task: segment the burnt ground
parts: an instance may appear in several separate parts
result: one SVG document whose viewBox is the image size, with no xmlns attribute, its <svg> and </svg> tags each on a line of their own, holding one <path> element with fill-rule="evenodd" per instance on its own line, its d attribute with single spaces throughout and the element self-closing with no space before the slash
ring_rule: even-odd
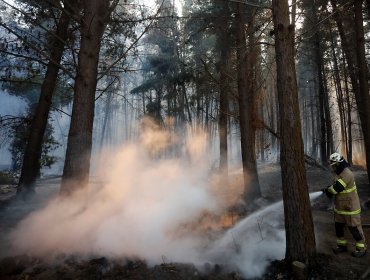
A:
<svg viewBox="0 0 370 280">
<path fill-rule="evenodd" d="M 99 257 L 87 259 L 78 259 L 72 256 L 61 256 L 59 263 L 48 264 L 37 258 L 27 255 L 6 258 L 5 253 L 8 244 L 6 232 L 17 224 L 32 209 L 37 209 L 43 206 L 46 196 L 53 194 L 58 188 L 58 179 L 47 179 L 48 188 L 43 187 L 45 182 L 40 181 L 40 189 L 42 188 L 43 197 L 32 201 L 32 203 L 27 205 L 23 202 L 14 200 L 14 186 L 0 186 L 0 279 L 37 279 L 41 280 L 52 279 L 113 279 L 144 280 L 148 279 L 159 280 L 218 280 L 245 279 L 236 271 L 232 271 L 221 265 L 211 265 L 206 262 L 201 270 L 191 264 L 179 263 L 165 263 L 150 267 L 142 260 L 109 260 L 103 257 Z M 335 243 L 334 227 L 330 201 L 322 195 L 312 203 L 312 207 L 317 245 L 317 258 L 316 265 L 307 269 L 308 273 L 308 279 L 346 279 L 350 280 L 357 279 L 370 279 L 370 270 L 367 276 L 366 270 L 370 269 L 370 252 L 364 258 L 353 258 L 349 252 L 339 255 L 334 255 L 331 250 Z M 281 183 L 279 167 L 274 164 L 263 166 L 260 172 L 260 180 L 262 191 L 265 201 L 272 202 L 281 200 Z M 370 224 L 370 189 L 365 171 L 359 168 L 354 167 L 356 182 L 363 207 L 362 220 L 364 224 Z M 329 172 L 313 166 L 307 166 L 307 176 L 310 192 L 317 191 L 331 183 L 331 176 Z M 263 276 L 254 280 L 296 279 L 290 273 L 288 267 L 283 260 L 276 260 L 271 262 Z M 364 229 L 366 238 L 370 241 L 370 227 Z M 347 240 L 352 240 L 349 235 Z"/>
</svg>

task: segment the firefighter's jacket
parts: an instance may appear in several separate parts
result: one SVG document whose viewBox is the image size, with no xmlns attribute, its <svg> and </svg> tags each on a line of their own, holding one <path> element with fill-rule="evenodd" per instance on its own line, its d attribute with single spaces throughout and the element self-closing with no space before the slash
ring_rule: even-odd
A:
<svg viewBox="0 0 370 280">
<path fill-rule="evenodd" d="M 328 188 L 329 192 L 335 195 L 334 202 L 334 209 L 335 213 L 343 215 L 356 215 L 361 213 L 361 209 L 359 197 L 357 193 L 356 184 L 355 185 L 354 175 L 350 169 L 346 167 L 340 174 L 336 176 L 336 181 L 333 185 Z"/>
</svg>

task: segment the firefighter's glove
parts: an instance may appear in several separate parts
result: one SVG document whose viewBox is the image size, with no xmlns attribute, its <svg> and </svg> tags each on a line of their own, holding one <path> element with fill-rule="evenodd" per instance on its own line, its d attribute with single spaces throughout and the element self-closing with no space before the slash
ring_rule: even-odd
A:
<svg viewBox="0 0 370 280">
<path fill-rule="evenodd" d="M 326 188 L 325 188 L 321 190 L 330 200 L 333 196 L 333 195 L 329 190 L 327 186 Z"/>
</svg>

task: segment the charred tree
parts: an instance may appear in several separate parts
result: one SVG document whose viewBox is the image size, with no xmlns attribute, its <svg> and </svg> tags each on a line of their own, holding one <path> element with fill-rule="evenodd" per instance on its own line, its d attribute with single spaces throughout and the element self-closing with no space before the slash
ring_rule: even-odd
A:
<svg viewBox="0 0 370 280">
<path fill-rule="evenodd" d="M 63 173 L 61 188 L 61 194 L 67 195 L 79 190 L 83 191 L 87 190 L 89 174 L 92 143 L 92 136 L 94 115 L 95 99 L 95 94 L 97 83 L 97 74 L 101 41 L 111 9 L 109 6 L 109 0 L 91 0 L 83 2 L 83 15 L 81 25 L 81 34 L 80 49 L 78 57 L 78 66 L 74 89 L 74 96 L 71 121 L 68 138 L 65 162 Z"/>
<path fill-rule="evenodd" d="M 71 3 L 67 2 L 62 12 L 58 22 L 51 46 L 50 60 L 47 66 L 47 70 L 41 87 L 41 91 L 39 99 L 32 121 L 30 132 L 23 159 L 22 168 L 17 190 L 17 195 L 26 196 L 34 192 L 35 183 L 40 171 L 40 162 L 42 150 L 43 140 L 48 121 L 48 118 L 52 102 L 52 98 L 58 76 L 59 67 L 68 35 L 69 34 L 68 29 L 72 14 L 76 14 L 74 10 L 78 4 L 72 1 Z"/>
<path fill-rule="evenodd" d="M 285 220 L 286 236 L 286 253 L 285 258 L 288 263 L 297 260 L 306 263 L 311 262 L 316 253 L 314 230 L 304 163 L 304 154 L 298 100 L 298 95 L 295 66 L 294 33 L 294 26 L 289 23 L 289 8 L 287 0 L 273 0 L 272 5 L 274 28 L 277 71 L 277 82 L 279 102 L 280 128 L 280 136 L 281 150 L 280 157 L 282 177 Z"/>
</svg>

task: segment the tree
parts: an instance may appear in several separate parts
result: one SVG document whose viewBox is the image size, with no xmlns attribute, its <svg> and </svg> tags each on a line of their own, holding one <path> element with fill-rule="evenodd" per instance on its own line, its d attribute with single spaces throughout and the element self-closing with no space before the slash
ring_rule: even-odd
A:
<svg viewBox="0 0 370 280">
<path fill-rule="evenodd" d="M 23 118 L 18 121 L 15 121 L 10 127 L 10 132 L 13 137 L 10 147 L 10 151 L 12 156 L 12 171 L 17 173 L 21 172 L 23 164 L 24 152 L 26 148 L 27 139 L 29 138 L 31 124 L 32 118 Z M 53 127 L 49 124 L 45 127 L 45 132 L 42 138 L 42 148 L 40 153 L 39 164 L 40 167 L 50 167 L 56 160 L 56 156 L 50 156 L 49 153 L 54 150 L 60 145 L 53 136 Z M 35 175 L 37 178 L 40 174 L 40 168 Z"/>
<path fill-rule="evenodd" d="M 229 78 L 227 72 L 228 67 L 230 34 L 229 30 L 229 15 L 230 13 L 228 3 L 227 1 L 214 0 L 214 8 L 216 9 L 219 19 L 215 22 L 217 34 L 217 47 L 220 52 L 220 56 L 217 65 L 217 70 L 219 74 L 219 100 L 218 123 L 220 155 L 219 169 L 224 175 L 225 182 L 227 185 L 228 167 L 228 140 L 227 142 L 228 128 L 229 102 L 228 90 L 229 92 Z"/>
<path fill-rule="evenodd" d="M 177 42 L 180 38 L 179 25 L 178 21 L 174 17 L 174 7 L 172 1 L 161 1 L 157 14 L 158 18 L 153 21 L 152 28 L 149 29 L 145 37 L 145 42 L 147 47 L 155 50 L 146 58 L 143 65 L 144 75 L 144 79 L 142 84 L 130 91 L 135 94 L 149 92 L 149 101 L 146 105 L 146 114 L 148 114 L 160 123 L 163 123 L 163 116 L 162 111 L 165 111 L 166 116 L 170 116 L 182 122 L 185 122 L 185 107 L 186 93 L 178 90 L 177 85 L 184 84 L 184 79 L 186 75 L 181 75 L 180 70 L 180 64 L 182 63 L 178 54 L 178 49 Z M 163 101 L 166 101 L 167 107 L 164 106 Z"/>
<path fill-rule="evenodd" d="M 370 105 L 369 91 L 366 81 L 368 76 L 368 72 L 365 58 L 364 39 L 362 12 L 362 2 L 357 4 L 357 0 L 353 3 L 355 6 L 355 12 L 353 17 L 352 12 L 354 8 L 350 2 L 350 8 L 346 10 L 340 9 L 336 0 L 331 0 L 334 12 L 334 18 L 337 25 L 340 36 L 343 49 L 352 86 L 352 90 L 355 96 L 357 109 L 361 124 L 361 130 L 363 134 L 366 154 L 366 160 L 369 182 L 370 180 L 370 137 L 369 133 L 370 121 L 370 117 L 367 112 Z M 350 45 L 352 41 L 356 41 L 356 53 Z M 345 32 L 345 28 L 354 30 L 356 32 Z"/>
<path fill-rule="evenodd" d="M 71 194 L 78 190 L 87 191 L 90 166 L 90 161 L 92 145 L 92 135 L 94 116 L 95 98 L 95 94 L 97 83 L 97 79 L 99 56 L 102 38 L 110 15 L 116 3 L 115 1 L 110 7 L 109 0 L 92 0 L 90 1 L 83 1 L 82 6 L 83 14 L 81 26 L 80 52 L 79 50 L 77 72 L 74 89 L 74 96 L 71 121 L 68 137 L 66 155 L 61 187 L 61 193 L 67 195 Z"/>
<path fill-rule="evenodd" d="M 62 12 L 57 25 L 55 35 L 52 39 L 50 59 L 48 64 L 46 73 L 42 85 L 38 104 L 33 117 L 29 135 L 23 159 L 22 168 L 17 190 L 17 194 L 23 196 L 34 192 L 34 188 L 35 182 L 38 177 L 40 170 L 40 164 L 43 141 L 44 136 L 48 121 L 48 118 L 52 102 L 52 96 L 55 89 L 58 76 L 59 68 L 67 38 L 69 35 L 68 29 L 72 14 L 77 14 L 75 10 L 75 5 L 78 6 L 77 2 L 73 1 L 65 1 L 65 7 Z"/>
<path fill-rule="evenodd" d="M 326 163 L 328 156 L 333 150 L 333 141 L 332 124 L 329 105 L 329 93 L 327 89 L 328 78 L 325 64 L 326 38 L 327 35 L 326 28 L 322 28 L 323 23 L 319 24 L 322 18 L 322 10 L 318 6 L 318 1 L 306 0 L 301 2 L 301 8 L 305 15 L 302 26 L 301 35 L 302 39 L 300 42 L 298 71 L 300 88 L 300 94 L 302 101 L 303 117 L 307 124 L 304 130 L 306 134 L 304 138 L 307 142 L 306 149 L 311 144 L 309 152 L 311 156 L 319 158 L 322 163 Z M 317 157 L 318 143 L 320 147 L 320 156 Z M 308 125 L 309 118 L 311 118 L 311 127 Z M 312 128 L 309 136 L 308 132 L 309 128 Z M 309 138 L 314 140 L 309 141 Z"/>
<path fill-rule="evenodd" d="M 295 68 L 294 31 L 294 26 L 289 23 L 289 8 L 287 0 L 272 0 L 272 7 L 274 27 L 277 71 L 277 83 L 279 103 L 280 127 L 280 136 L 281 150 L 280 157 L 284 207 L 286 235 L 286 253 L 285 258 L 288 263 L 295 260 L 301 261 L 305 263 L 310 262 L 315 253 L 315 239 L 314 230 L 304 163 L 304 153 L 302 140 L 296 76 Z"/>
<path fill-rule="evenodd" d="M 238 9 L 236 27 L 237 58 L 238 94 L 240 133 L 241 141 L 242 160 L 245 188 L 245 192 L 244 196 L 245 200 L 250 202 L 257 197 L 261 196 L 257 170 L 256 153 L 255 145 L 256 131 L 255 125 L 256 121 L 256 92 L 255 85 L 256 57 L 254 35 L 255 24 L 254 26 L 255 9 L 251 8 L 251 12 L 247 13 L 246 5 L 243 3 L 237 3 Z M 248 25 L 247 29 L 248 39 L 248 47 L 247 49 L 246 26 L 246 16 L 248 16 Z M 249 186 L 245 184 L 250 181 Z"/>
<path fill-rule="evenodd" d="M 359 93 L 356 97 L 358 109 L 359 114 L 362 126 L 362 130 L 364 138 L 365 151 L 366 155 L 366 159 L 368 178 L 368 182 L 370 182 L 370 115 L 368 112 L 370 106 L 369 83 L 368 85 L 369 73 L 365 52 L 365 40 L 363 23 L 362 8 L 363 0 L 355 0 L 355 24 L 356 44 L 357 66 L 357 71 L 359 79 Z"/>
</svg>

